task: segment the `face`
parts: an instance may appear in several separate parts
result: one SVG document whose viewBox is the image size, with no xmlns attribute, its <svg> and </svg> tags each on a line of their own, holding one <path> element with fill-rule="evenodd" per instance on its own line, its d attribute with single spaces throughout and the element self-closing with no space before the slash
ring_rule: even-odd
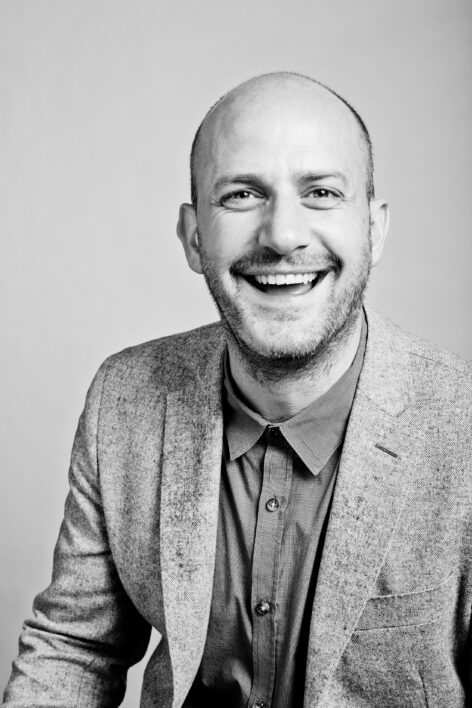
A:
<svg viewBox="0 0 472 708">
<path fill-rule="evenodd" d="M 269 360 L 301 359 L 314 355 L 348 331 L 358 316 L 371 265 L 379 257 L 386 225 L 385 204 L 367 201 L 365 157 L 357 126 L 345 107 L 330 99 L 325 102 L 300 100 L 262 101 L 244 101 L 216 119 L 201 162 L 198 178 L 199 198 L 197 214 L 190 205 L 183 205 L 178 229 L 192 270 L 203 273 L 226 327 L 239 347 L 247 355 Z"/>
</svg>

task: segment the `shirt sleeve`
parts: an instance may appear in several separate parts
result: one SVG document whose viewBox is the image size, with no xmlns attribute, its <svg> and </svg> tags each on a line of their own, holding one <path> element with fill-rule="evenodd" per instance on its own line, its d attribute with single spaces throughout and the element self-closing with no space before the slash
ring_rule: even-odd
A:
<svg viewBox="0 0 472 708">
<path fill-rule="evenodd" d="M 36 707 L 111 708 L 120 704 L 125 693 L 127 668 L 144 656 L 150 635 L 150 627 L 135 608 L 122 586 L 111 554 L 101 499 L 97 453 L 97 435 L 101 395 L 107 368 L 106 361 L 99 370 L 88 392 L 85 408 L 80 418 L 72 452 L 69 479 L 70 490 L 66 500 L 64 517 L 55 549 L 52 580 L 48 588 L 35 598 L 32 618 L 24 623 L 19 642 L 19 654 L 14 662 L 11 676 L 4 695 L 3 707 L 14 708 Z"/>
</svg>

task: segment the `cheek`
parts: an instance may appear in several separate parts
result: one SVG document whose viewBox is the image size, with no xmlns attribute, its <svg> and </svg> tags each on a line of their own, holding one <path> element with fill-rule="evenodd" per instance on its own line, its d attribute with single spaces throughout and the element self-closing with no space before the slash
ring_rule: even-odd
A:
<svg viewBox="0 0 472 708">
<path fill-rule="evenodd" d="M 237 257 L 229 241 L 213 239 L 202 244 L 202 249 L 203 255 L 207 261 L 211 263 L 215 271 L 222 272 L 226 271 Z"/>
<path fill-rule="evenodd" d="M 357 223 L 351 220 L 341 224 L 337 230 L 333 234 L 331 241 L 331 247 L 333 251 L 344 265 L 349 268 L 350 265 L 353 265 L 366 258 L 366 254 L 370 254 L 371 245 L 369 225 L 368 221 L 358 219 Z"/>
<path fill-rule="evenodd" d="M 218 268 L 223 269 L 229 266 L 237 260 L 248 253 L 254 248 L 253 233 L 253 229 L 246 219 L 237 218 L 238 215 L 225 214 L 225 218 L 215 218 L 207 226 L 203 225 L 199 231 L 201 234 L 201 246 L 207 258 L 211 260 Z M 237 217 L 231 219 L 230 216 Z"/>
<path fill-rule="evenodd" d="M 221 233 L 215 234 L 206 232 L 201 238 L 200 245 L 200 259 L 204 270 L 213 274 L 213 278 L 224 279 L 229 276 L 229 269 L 231 265 L 237 257 L 233 252 L 231 241 L 223 236 Z"/>
</svg>

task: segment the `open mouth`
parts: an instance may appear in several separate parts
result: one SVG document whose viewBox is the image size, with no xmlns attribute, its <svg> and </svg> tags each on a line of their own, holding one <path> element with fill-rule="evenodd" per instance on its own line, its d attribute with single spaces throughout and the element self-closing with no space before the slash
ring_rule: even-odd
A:
<svg viewBox="0 0 472 708">
<path fill-rule="evenodd" d="M 270 295 L 301 295 L 306 293 L 313 289 L 324 278 L 328 271 L 315 271 L 317 272 L 294 273 L 279 273 L 241 274 L 248 283 L 260 291 Z"/>
</svg>

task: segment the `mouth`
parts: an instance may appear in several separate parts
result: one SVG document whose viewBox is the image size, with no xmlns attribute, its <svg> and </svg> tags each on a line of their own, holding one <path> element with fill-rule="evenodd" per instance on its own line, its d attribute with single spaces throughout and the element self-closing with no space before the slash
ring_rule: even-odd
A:
<svg viewBox="0 0 472 708">
<path fill-rule="evenodd" d="M 328 271 L 317 271 L 297 273 L 282 273 L 274 272 L 270 273 L 240 274 L 251 286 L 264 293 L 272 296 L 283 295 L 302 295 L 314 289 L 323 279 L 326 275 Z"/>
</svg>

